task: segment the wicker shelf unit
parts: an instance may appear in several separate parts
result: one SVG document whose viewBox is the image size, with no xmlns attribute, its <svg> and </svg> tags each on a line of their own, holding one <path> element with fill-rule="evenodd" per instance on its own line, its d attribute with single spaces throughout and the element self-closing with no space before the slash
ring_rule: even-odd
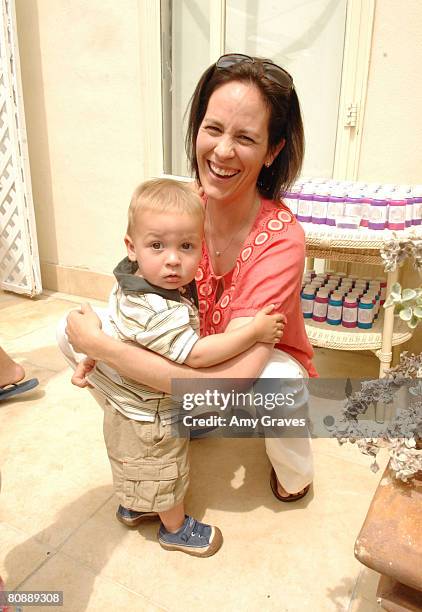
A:
<svg viewBox="0 0 422 612">
<path fill-rule="evenodd" d="M 380 316 L 371 330 L 353 329 L 347 329 L 341 326 L 332 326 L 328 324 L 314 322 L 309 319 L 305 321 L 306 328 L 310 342 L 314 346 L 340 350 L 372 350 L 380 361 L 380 377 L 384 376 L 384 371 L 390 367 L 392 359 L 392 347 L 404 343 L 412 337 L 412 330 L 403 322 L 395 319 L 393 309 L 389 308 L 380 312 Z M 303 226 L 305 231 L 308 262 L 308 268 L 313 266 L 313 259 L 317 258 L 352 263 L 360 263 L 380 266 L 383 262 L 380 254 L 380 250 L 385 242 L 393 237 L 392 231 L 387 230 L 380 232 L 371 232 L 365 229 L 347 230 L 318 226 L 304 223 Z M 392 286 L 400 278 L 398 269 L 387 274 L 387 295 Z M 404 237 L 408 232 L 403 232 Z"/>
</svg>

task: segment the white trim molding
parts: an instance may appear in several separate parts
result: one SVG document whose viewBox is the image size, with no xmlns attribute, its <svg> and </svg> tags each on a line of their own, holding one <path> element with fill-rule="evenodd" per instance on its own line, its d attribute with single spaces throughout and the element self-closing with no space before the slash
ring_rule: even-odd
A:
<svg viewBox="0 0 422 612">
<path fill-rule="evenodd" d="M 362 135 L 362 129 L 368 78 L 370 59 L 375 7 L 375 0 L 348 0 L 347 10 L 344 55 L 343 60 L 342 80 L 339 109 L 333 177 L 336 179 L 357 180 L 358 167 Z"/>
<path fill-rule="evenodd" d="M 225 51 L 226 12 L 226 0 L 211 0 L 209 3 L 210 29 L 210 64 L 215 63 L 218 59 Z"/>
<path fill-rule="evenodd" d="M 141 102 L 144 115 L 147 119 L 144 126 L 142 138 L 144 145 L 143 173 L 145 178 L 160 175 L 163 171 L 163 146 L 162 93 L 162 83 L 160 15 L 160 2 L 156 0 L 138 0 L 140 53 L 140 65 Z"/>
</svg>

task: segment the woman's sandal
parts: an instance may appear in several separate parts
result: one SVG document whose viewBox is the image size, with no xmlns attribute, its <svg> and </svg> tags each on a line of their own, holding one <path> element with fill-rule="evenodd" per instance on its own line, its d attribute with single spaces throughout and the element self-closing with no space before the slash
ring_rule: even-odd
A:
<svg viewBox="0 0 422 612">
<path fill-rule="evenodd" d="M 299 500 L 306 496 L 310 488 L 310 484 L 306 486 L 302 492 L 295 494 L 290 494 L 288 497 L 284 497 L 279 494 L 277 488 L 277 479 L 276 474 L 274 468 L 272 468 L 270 478 L 270 483 L 271 489 L 274 495 L 279 501 L 284 502 L 294 502 Z"/>
</svg>

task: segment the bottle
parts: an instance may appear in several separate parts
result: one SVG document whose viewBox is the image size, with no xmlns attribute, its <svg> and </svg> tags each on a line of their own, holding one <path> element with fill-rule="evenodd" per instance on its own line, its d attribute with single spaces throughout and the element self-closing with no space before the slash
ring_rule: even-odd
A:
<svg viewBox="0 0 422 612">
<path fill-rule="evenodd" d="M 314 305 L 315 293 L 315 289 L 309 285 L 306 285 L 301 293 L 301 303 L 302 311 L 304 318 L 312 318 L 313 311 Z"/>
<path fill-rule="evenodd" d="M 379 280 L 380 284 L 380 305 L 383 305 L 385 301 L 386 297 L 387 285 L 387 280 L 383 277 L 377 277 L 376 281 L 377 280 Z"/>
<path fill-rule="evenodd" d="M 374 304 L 372 295 L 365 295 L 360 299 L 358 309 L 357 326 L 362 329 L 371 329 L 373 322 L 373 316 Z"/>
<path fill-rule="evenodd" d="M 412 189 L 413 210 L 413 214 L 412 225 L 421 225 L 422 221 L 422 185 L 415 185 Z"/>
<path fill-rule="evenodd" d="M 399 189 L 398 189 L 392 193 L 388 203 L 388 220 L 387 225 L 388 229 L 393 230 L 405 230 L 406 214 L 406 208 L 407 204 L 406 193 Z"/>
<path fill-rule="evenodd" d="M 349 190 L 347 195 L 345 199 L 344 215 L 349 216 L 357 216 L 362 217 L 362 206 L 363 198 L 360 187 L 354 184 Z"/>
<path fill-rule="evenodd" d="M 338 291 L 339 291 L 344 295 L 346 295 L 352 291 L 352 287 L 351 284 L 345 283 L 344 283 L 339 286 Z"/>
<path fill-rule="evenodd" d="M 313 196 L 312 209 L 312 213 L 311 222 L 315 224 L 325 224 L 327 219 L 328 195 L 328 191 L 327 186 L 324 182 L 315 187 L 315 192 Z"/>
<path fill-rule="evenodd" d="M 337 289 L 338 285 L 338 281 L 335 279 L 329 279 L 325 285 L 324 287 L 328 289 L 330 293 L 330 294 Z"/>
<path fill-rule="evenodd" d="M 313 186 L 313 183 L 309 182 L 304 184 L 301 191 L 298 195 L 298 208 L 297 217 L 298 221 L 307 223 L 311 222 L 312 216 Z"/>
<path fill-rule="evenodd" d="M 367 282 L 364 280 L 359 280 L 355 282 L 354 289 L 359 291 L 362 295 L 366 290 L 367 288 Z"/>
<path fill-rule="evenodd" d="M 336 219 L 344 214 L 344 206 L 346 194 L 346 189 L 343 183 L 340 183 L 332 188 L 331 193 L 328 197 L 326 224 L 330 226 L 336 226 Z"/>
<path fill-rule="evenodd" d="M 342 326 L 348 328 L 355 328 L 357 325 L 357 315 L 358 301 L 356 295 L 349 294 L 343 299 L 342 320 Z"/>
<path fill-rule="evenodd" d="M 284 194 L 283 201 L 284 199 L 287 206 L 288 206 L 293 215 L 297 216 L 298 208 L 298 199 L 300 192 L 302 188 L 302 182 L 297 182 L 293 184 L 290 190 Z"/>
<path fill-rule="evenodd" d="M 376 280 L 372 280 L 369 282 L 368 291 L 372 291 L 376 293 L 380 291 L 381 287 L 380 281 Z"/>
<path fill-rule="evenodd" d="M 323 322 L 326 320 L 328 304 L 328 289 L 322 288 L 318 290 L 315 298 L 313 310 L 312 319 L 317 322 Z"/>
<path fill-rule="evenodd" d="M 403 194 L 406 201 L 405 212 L 405 228 L 412 226 L 413 216 L 413 202 L 411 190 L 412 189 L 410 185 L 402 185 L 398 188 Z"/>
<path fill-rule="evenodd" d="M 327 314 L 327 323 L 331 325 L 340 325 L 342 318 L 342 312 L 343 296 L 341 292 L 333 292 L 330 298 L 328 303 Z"/>
<path fill-rule="evenodd" d="M 384 192 L 376 188 L 376 186 L 372 186 L 369 192 L 369 202 L 370 206 L 369 210 L 368 225 L 369 229 L 378 230 L 386 229 L 388 208 L 388 203 L 384 196 Z"/>
<path fill-rule="evenodd" d="M 361 208 L 362 214 L 360 226 L 366 228 L 368 227 L 369 220 L 370 202 L 370 198 L 368 197 L 368 193 L 370 190 L 371 186 L 367 184 L 362 184 L 362 201 Z"/>
</svg>

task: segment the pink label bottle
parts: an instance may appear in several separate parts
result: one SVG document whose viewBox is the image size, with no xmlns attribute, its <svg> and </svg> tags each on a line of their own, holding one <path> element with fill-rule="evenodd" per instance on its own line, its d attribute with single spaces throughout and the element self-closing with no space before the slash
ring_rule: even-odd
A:
<svg viewBox="0 0 422 612">
<path fill-rule="evenodd" d="M 327 315 L 328 304 L 329 298 L 329 292 L 326 288 L 322 288 L 317 291 L 314 303 L 312 319 L 317 322 L 325 322 Z"/>
<path fill-rule="evenodd" d="M 348 328 L 353 328 L 357 327 L 357 316 L 358 304 L 357 297 L 352 294 L 348 294 L 344 299 L 343 303 L 342 318 L 342 326 Z"/>
<path fill-rule="evenodd" d="M 388 229 L 393 230 L 405 230 L 407 200 L 406 199 L 405 194 L 400 191 L 395 191 L 389 200 L 388 205 L 388 220 L 387 225 Z"/>
</svg>

